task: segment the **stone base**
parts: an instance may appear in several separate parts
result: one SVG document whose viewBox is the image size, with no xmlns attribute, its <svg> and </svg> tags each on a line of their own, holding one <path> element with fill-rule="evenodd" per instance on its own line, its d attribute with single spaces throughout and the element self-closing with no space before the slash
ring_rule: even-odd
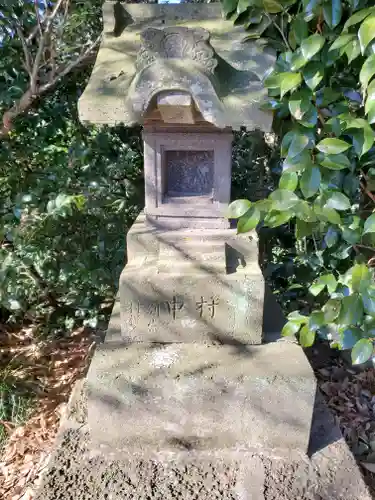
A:
<svg viewBox="0 0 375 500">
<path fill-rule="evenodd" d="M 316 387 L 314 375 L 300 347 L 288 342 L 283 341 L 256 347 L 236 345 L 230 346 L 207 346 L 195 344 L 175 344 L 163 346 L 151 344 L 111 347 L 105 344 L 97 349 L 88 374 L 88 422 L 98 444 L 106 444 L 110 449 L 145 450 L 211 450 L 261 448 L 286 450 L 295 449 L 307 452 Z"/>
<path fill-rule="evenodd" d="M 177 342 L 222 343 L 226 339 L 247 344 L 260 344 L 262 340 L 264 281 L 258 265 L 258 251 L 255 236 L 249 237 L 236 236 L 232 230 L 196 230 L 162 231 L 147 225 L 142 214 L 130 230 L 127 237 L 128 263 L 121 275 L 119 290 L 123 339 L 129 342 Z"/>
<path fill-rule="evenodd" d="M 86 423 L 87 410 L 85 390 L 81 380 L 76 386 L 69 404 L 67 417 L 62 423 L 54 452 L 44 473 L 42 483 L 36 494 L 35 500 L 243 500 L 372 500 L 357 466 L 329 412 L 320 398 L 316 399 L 310 439 L 310 458 L 293 450 L 287 455 L 281 455 L 271 450 L 256 450 L 227 452 L 185 451 L 170 453 L 155 453 L 151 456 L 137 453 L 125 454 L 120 458 L 107 449 L 101 451 L 92 440 L 94 433 Z M 107 426 L 103 419 L 103 427 Z"/>
</svg>

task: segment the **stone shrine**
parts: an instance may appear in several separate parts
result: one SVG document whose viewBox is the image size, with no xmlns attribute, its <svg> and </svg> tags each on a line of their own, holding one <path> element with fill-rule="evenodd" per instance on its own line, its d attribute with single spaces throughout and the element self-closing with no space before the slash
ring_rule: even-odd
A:
<svg viewBox="0 0 375 500">
<path fill-rule="evenodd" d="M 180 5 L 123 4 L 124 30 L 115 37 L 114 4 L 107 2 L 104 6 L 105 34 L 92 75 L 79 102 L 80 119 L 84 122 L 143 126 L 145 194 L 145 208 L 127 234 L 127 263 L 120 278 L 118 299 L 104 343 L 98 347 L 88 375 L 88 422 L 96 443 L 114 453 L 170 453 L 188 449 L 202 451 L 247 449 L 253 447 L 307 450 L 315 391 L 315 381 L 299 347 L 286 343 L 262 344 L 264 337 L 264 280 L 258 264 L 257 234 L 238 236 L 224 215 L 230 200 L 231 172 L 231 147 L 234 130 L 244 127 L 270 131 L 273 116 L 259 109 L 266 95 L 261 81 L 275 61 L 275 54 L 261 41 L 243 42 L 244 30 L 223 18 L 219 5 Z M 271 363 L 274 355 L 288 359 L 282 371 Z M 273 408 L 277 401 L 277 421 Z"/>
<path fill-rule="evenodd" d="M 270 339 L 269 334 L 279 333 L 282 325 L 265 327 L 276 322 L 279 310 L 266 308 L 264 280 L 258 264 L 257 234 L 238 236 L 224 215 L 230 199 L 231 173 L 231 145 L 234 131 L 242 127 L 270 131 L 272 116 L 259 109 L 266 93 L 261 82 L 276 57 L 263 40 L 244 42 L 245 30 L 222 18 L 220 4 L 126 4 L 107 2 L 103 5 L 104 36 L 92 74 L 78 105 L 83 123 L 143 125 L 145 189 L 145 208 L 127 234 L 127 263 L 120 277 L 119 291 L 105 339 L 98 345 L 89 370 L 86 384 L 61 433 L 65 444 L 57 454 L 41 500 L 70 499 L 215 499 L 248 500 L 310 498 L 301 494 L 315 484 L 321 498 L 351 498 L 347 477 L 333 480 L 333 473 L 320 471 L 325 459 L 319 456 L 309 464 L 307 454 L 316 388 L 314 375 L 298 344 Z M 289 473 L 304 485 L 285 485 L 285 492 L 273 496 L 272 478 L 283 457 L 294 471 L 280 474 L 278 489 Z M 58 496 L 55 477 L 61 468 L 65 470 L 71 496 Z M 346 451 L 340 455 L 341 471 L 351 463 Z M 323 496 L 330 481 L 334 483 L 329 496 Z M 87 416 L 82 417 L 79 408 L 87 408 Z"/>
</svg>

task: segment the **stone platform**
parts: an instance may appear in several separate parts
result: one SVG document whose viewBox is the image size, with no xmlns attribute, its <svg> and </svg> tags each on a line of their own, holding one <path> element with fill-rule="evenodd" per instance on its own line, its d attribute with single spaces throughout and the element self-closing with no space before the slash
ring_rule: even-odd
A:
<svg viewBox="0 0 375 500">
<path fill-rule="evenodd" d="M 300 347 L 285 341 L 259 346 L 213 346 L 194 344 L 177 344 L 161 345 L 145 344 L 111 347 L 110 342 L 99 347 L 91 364 L 87 382 L 89 394 L 89 424 L 95 440 L 100 444 L 105 444 L 112 450 L 117 449 L 131 451 L 164 450 L 177 451 L 182 449 L 205 450 L 232 450 L 253 448 L 286 450 L 297 449 L 307 452 L 316 387 L 316 381 Z"/>
<path fill-rule="evenodd" d="M 332 417 L 318 393 L 315 402 L 308 455 L 292 450 L 287 454 L 281 454 L 274 450 L 264 449 L 254 449 L 229 451 L 198 451 L 194 450 L 152 451 L 148 454 L 132 452 L 121 456 L 106 446 L 102 447 L 97 446 L 94 433 L 87 424 L 87 390 L 81 380 L 75 387 L 59 432 L 55 450 L 43 475 L 42 483 L 34 500 L 258 500 L 371 500 L 359 470 Z M 109 425 L 103 421 L 103 430 Z"/>
</svg>

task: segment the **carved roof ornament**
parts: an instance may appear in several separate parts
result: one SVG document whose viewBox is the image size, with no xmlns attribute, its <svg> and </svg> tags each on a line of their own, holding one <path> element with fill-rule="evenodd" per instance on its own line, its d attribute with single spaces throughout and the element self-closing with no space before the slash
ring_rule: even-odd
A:
<svg viewBox="0 0 375 500">
<path fill-rule="evenodd" d="M 177 27 L 155 28 L 150 27 L 145 29 L 140 35 L 141 41 L 141 47 L 136 62 L 136 67 L 138 72 L 159 59 L 177 59 L 184 60 L 188 59 L 194 62 L 205 70 L 213 73 L 217 65 L 217 61 L 215 57 L 215 53 L 209 42 L 210 34 L 206 29 L 198 28 Z"/>
<path fill-rule="evenodd" d="M 235 26 L 232 21 L 223 18 L 220 2 L 167 4 L 143 3 L 131 4 L 107 0 L 103 5 L 103 38 L 90 79 L 78 103 L 80 120 L 87 123 L 131 126 L 144 123 L 148 113 L 160 93 L 175 92 L 190 95 L 203 120 L 219 128 L 231 127 L 234 131 L 246 126 L 248 130 L 259 129 L 269 132 L 272 122 L 272 113 L 262 110 L 261 105 L 268 94 L 262 82 L 275 63 L 275 51 L 262 39 L 244 42 L 247 33 L 242 26 Z"/>
</svg>

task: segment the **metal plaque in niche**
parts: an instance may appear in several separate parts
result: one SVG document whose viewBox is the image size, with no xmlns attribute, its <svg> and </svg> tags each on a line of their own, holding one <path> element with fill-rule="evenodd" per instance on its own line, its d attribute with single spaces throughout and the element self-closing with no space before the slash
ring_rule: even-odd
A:
<svg viewBox="0 0 375 500">
<path fill-rule="evenodd" d="M 214 151 L 165 151 L 165 164 L 167 171 L 166 177 L 167 187 L 166 192 L 167 196 L 199 196 L 212 194 L 213 188 L 214 164 Z"/>
</svg>

